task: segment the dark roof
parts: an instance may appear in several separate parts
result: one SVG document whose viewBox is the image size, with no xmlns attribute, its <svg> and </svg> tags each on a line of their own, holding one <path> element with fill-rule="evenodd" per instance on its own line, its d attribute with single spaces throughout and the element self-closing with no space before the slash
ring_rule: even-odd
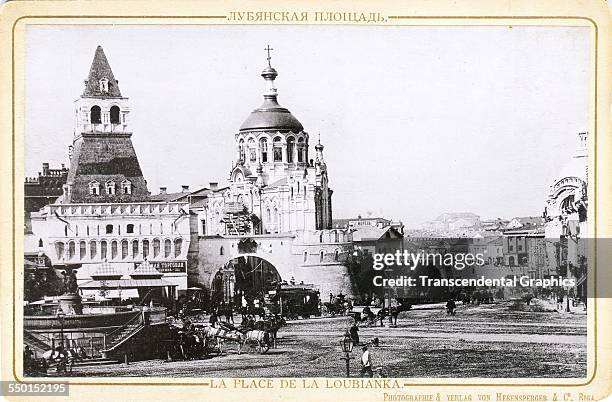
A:
<svg viewBox="0 0 612 402">
<path fill-rule="evenodd" d="M 83 96 L 90 97 L 121 97 L 121 93 L 118 85 L 118 81 L 115 78 L 107 59 L 101 46 L 97 46 L 95 53 L 83 94 Z M 108 79 L 108 92 L 102 92 L 100 88 L 100 81 L 104 78 Z"/>
<path fill-rule="evenodd" d="M 258 108 L 253 111 L 240 127 L 240 131 L 255 131 L 253 130 L 269 131 L 292 132 L 297 133 L 302 132 L 304 129 L 301 123 L 293 116 L 289 110 L 280 106 L 275 99 L 265 99 L 264 103 Z"/>
</svg>

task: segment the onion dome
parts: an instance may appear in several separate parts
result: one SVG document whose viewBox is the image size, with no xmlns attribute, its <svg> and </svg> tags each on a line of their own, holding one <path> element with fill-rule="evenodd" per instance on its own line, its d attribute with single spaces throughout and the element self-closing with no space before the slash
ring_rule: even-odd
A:
<svg viewBox="0 0 612 402">
<path fill-rule="evenodd" d="M 277 97 L 277 89 L 275 88 L 274 81 L 278 74 L 276 70 L 270 65 L 270 57 L 268 54 L 268 66 L 262 71 L 261 75 L 264 79 L 266 83 L 266 89 L 264 93 L 264 101 L 262 105 L 253 111 L 240 127 L 240 132 L 249 131 L 268 131 L 291 132 L 298 133 L 304 130 L 302 124 L 293 116 L 289 110 L 278 104 Z M 268 51 L 273 49 L 267 48 Z"/>
</svg>

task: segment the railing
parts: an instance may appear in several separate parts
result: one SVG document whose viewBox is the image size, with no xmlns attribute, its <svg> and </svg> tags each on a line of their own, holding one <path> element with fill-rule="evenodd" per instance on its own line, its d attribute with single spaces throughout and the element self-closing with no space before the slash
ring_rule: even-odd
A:
<svg viewBox="0 0 612 402">
<path fill-rule="evenodd" d="M 144 327 L 145 321 L 144 317 L 146 313 L 144 312 L 135 317 L 123 326 L 116 329 L 107 335 L 109 342 L 106 346 L 105 352 L 111 351 L 120 345 L 128 339 L 135 333 Z"/>
<path fill-rule="evenodd" d="M 63 324 L 56 316 L 24 316 L 24 328 L 30 330 L 45 330 L 54 332 L 62 330 L 67 331 L 76 330 L 81 331 L 88 328 L 111 327 L 122 326 L 136 317 L 141 317 L 141 311 L 131 311 L 129 312 L 107 314 L 83 315 L 66 315 L 63 319 Z"/>
</svg>

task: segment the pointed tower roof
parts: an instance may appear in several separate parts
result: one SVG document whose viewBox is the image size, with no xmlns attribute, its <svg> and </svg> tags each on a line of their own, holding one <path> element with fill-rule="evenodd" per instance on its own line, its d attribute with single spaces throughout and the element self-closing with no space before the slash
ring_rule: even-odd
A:
<svg viewBox="0 0 612 402">
<path fill-rule="evenodd" d="M 101 46 L 97 46 L 92 64 L 90 68 L 88 79 L 85 82 L 85 88 L 83 94 L 86 97 L 121 97 L 121 93 L 118 84 L 118 82 L 115 78 L 107 59 Z M 104 80 L 107 80 L 107 86 L 103 86 L 100 82 Z"/>
</svg>

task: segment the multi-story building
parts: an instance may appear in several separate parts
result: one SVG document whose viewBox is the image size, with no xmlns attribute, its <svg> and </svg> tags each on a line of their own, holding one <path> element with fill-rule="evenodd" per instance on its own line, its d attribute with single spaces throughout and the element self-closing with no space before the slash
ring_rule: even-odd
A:
<svg viewBox="0 0 612 402">
<path fill-rule="evenodd" d="M 132 142 L 127 116 L 129 111 L 128 99 L 122 95 L 102 48 L 97 47 L 83 94 L 75 101 L 76 125 L 70 152 L 70 166 L 61 196 L 53 203 L 46 205 L 38 212 L 32 213 L 32 231 L 41 252 L 48 256 L 54 269 L 62 271 L 77 270 L 77 280 L 84 294 L 95 293 L 103 284 L 106 288 L 105 297 L 113 297 L 119 294 L 123 297 L 137 296 L 143 288 L 165 288 L 169 296 L 176 297 L 176 290 L 187 289 L 187 254 L 190 242 L 189 219 L 189 204 L 185 202 L 156 202 L 151 200 Z M 146 270 L 159 273 L 159 278 L 144 281 L 133 278 L 134 272 L 146 259 L 149 263 Z M 113 281 L 96 282 L 102 271 L 112 271 Z"/>
</svg>

